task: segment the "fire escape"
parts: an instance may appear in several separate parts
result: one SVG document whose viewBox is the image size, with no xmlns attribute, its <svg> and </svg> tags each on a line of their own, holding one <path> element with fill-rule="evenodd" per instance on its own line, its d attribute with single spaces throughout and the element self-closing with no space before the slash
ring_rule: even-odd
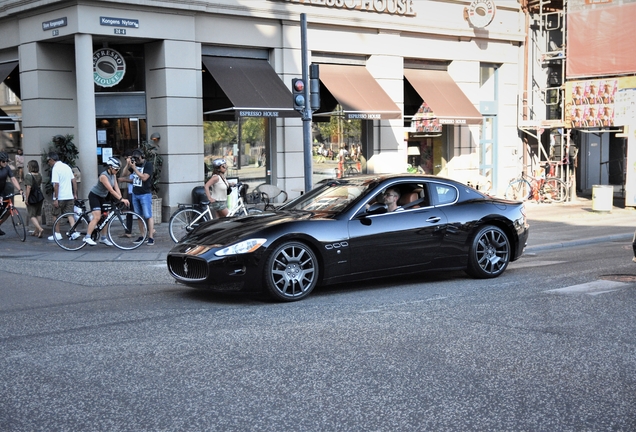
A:
<svg viewBox="0 0 636 432">
<path fill-rule="evenodd" d="M 519 99 L 518 116 L 518 128 L 524 143 L 523 165 L 526 172 L 533 173 L 549 164 L 550 174 L 570 183 L 570 170 L 563 164 L 568 161 L 567 152 L 569 145 L 569 130 L 564 122 L 565 108 L 566 25 L 565 10 L 567 0 L 522 0 L 522 6 L 526 15 L 526 26 L 527 32 L 525 50 L 524 87 Z"/>
</svg>

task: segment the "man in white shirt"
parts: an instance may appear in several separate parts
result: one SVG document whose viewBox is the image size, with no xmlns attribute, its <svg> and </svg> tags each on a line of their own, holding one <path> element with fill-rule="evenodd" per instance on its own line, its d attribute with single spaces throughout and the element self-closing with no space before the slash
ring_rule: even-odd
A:
<svg viewBox="0 0 636 432">
<path fill-rule="evenodd" d="M 53 206 L 52 213 L 56 218 L 60 215 L 69 212 L 73 213 L 74 202 L 77 197 L 77 184 L 72 169 L 66 164 L 59 160 L 59 155 L 55 152 L 49 152 L 47 162 L 51 168 L 51 182 L 53 186 Z M 55 236 L 61 240 L 61 234 L 55 231 L 48 239 L 53 242 Z M 74 218 L 69 217 L 69 224 L 74 225 Z"/>
</svg>

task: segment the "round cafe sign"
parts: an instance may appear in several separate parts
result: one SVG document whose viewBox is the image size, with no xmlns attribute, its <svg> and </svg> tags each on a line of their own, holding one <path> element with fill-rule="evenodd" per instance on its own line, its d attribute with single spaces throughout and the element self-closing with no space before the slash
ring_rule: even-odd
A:
<svg viewBox="0 0 636 432">
<path fill-rule="evenodd" d="M 473 0 L 468 8 L 468 19 L 471 25 L 476 28 L 484 28 L 491 23 L 495 15 L 496 7 L 492 0 Z"/>
<path fill-rule="evenodd" d="M 98 86 L 105 87 L 112 87 L 119 83 L 125 75 L 126 65 L 123 57 L 115 50 L 108 48 L 103 48 L 94 52 L 93 57 L 93 67 L 94 81 Z"/>
</svg>

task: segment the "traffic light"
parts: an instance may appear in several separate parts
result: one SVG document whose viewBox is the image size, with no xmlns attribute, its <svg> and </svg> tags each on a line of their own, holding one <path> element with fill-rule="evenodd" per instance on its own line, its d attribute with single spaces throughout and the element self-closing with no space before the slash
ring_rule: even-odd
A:
<svg viewBox="0 0 636 432">
<path fill-rule="evenodd" d="M 310 105 L 312 112 L 318 110 L 320 107 L 320 92 L 319 69 L 319 64 L 313 64 L 313 62 L 310 66 Z"/>
<path fill-rule="evenodd" d="M 305 91 L 305 83 L 303 79 L 293 78 L 292 81 L 293 103 L 294 109 L 298 111 L 302 111 L 306 108 Z"/>
</svg>

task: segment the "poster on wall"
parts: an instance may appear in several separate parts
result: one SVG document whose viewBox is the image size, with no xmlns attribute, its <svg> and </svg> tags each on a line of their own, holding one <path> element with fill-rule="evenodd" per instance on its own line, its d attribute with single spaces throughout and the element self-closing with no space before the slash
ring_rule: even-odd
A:
<svg viewBox="0 0 636 432">
<path fill-rule="evenodd" d="M 634 104 L 636 84 L 636 77 L 620 77 L 608 79 L 594 79 L 579 81 L 566 81 L 565 104 L 565 123 L 571 128 L 583 128 L 620 126 L 632 123 L 631 119 L 634 114 Z"/>
</svg>

